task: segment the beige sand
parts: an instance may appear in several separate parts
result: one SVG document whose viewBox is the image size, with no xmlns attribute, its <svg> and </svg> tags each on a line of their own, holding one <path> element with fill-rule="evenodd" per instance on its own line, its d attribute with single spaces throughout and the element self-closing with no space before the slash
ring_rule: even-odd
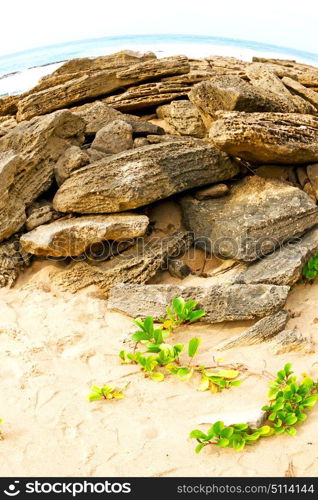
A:
<svg viewBox="0 0 318 500">
<path fill-rule="evenodd" d="M 268 373 L 273 374 L 287 361 L 291 361 L 296 372 L 318 376 L 317 354 L 288 354 L 275 356 L 270 353 L 268 344 L 226 351 L 223 355 L 225 362 L 243 362 L 249 367 L 249 375 L 241 386 L 220 394 L 201 393 L 196 391 L 198 379 L 183 383 L 172 377 L 159 384 L 144 378 L 135 366 L 120 365 L 118 354 L 133 324 L 131 319 L 116 313 L 107 313 L 107 303 L 90 289 L 76 295 L 61 293 L 52 286 L 50 277 L 59 267 L 49 263 L 35 263 L 20 279 L 15 289 L 0 289 L 0 415 L 4 421 L 2 427 L 5 439 L 0 442 L 0 476 L 139 476 L 283 476 L 292 465 L 296 476 L 316 476 L 318 472 L 317 446 L 318 442 L 317 425 L 318 407 L 313 411 L 295 437 L 279 436 L 266 439 L 242 452 L 212 448 L 204 450 L 199 456 L 194 453 L 194 442 L 188 438 L 189 432 L 201 424 L 203 416 L 211 414 L 211 423 L 226 414 L 253 413 L 266 401 Z M 316 339 L 318 327 L 313 321 L 317 314 L 318 283 L 311 285 L 296 285 L 290 295 L 287 307 L 297 315 L 289 321 L 288 328 L 296 326 L 306 335 Z M 184 342 L 194 335 L 202 337 L 202 347 L 198 361 L 207 364 L 213 363 L 213 347 L 221 341 L 243 330 L 250 322 L 209 326 L 201 324 L 179 329 L 174 338 L 176 342 Z M 107 383 L 121 385 L 129 381 L 125 399 L 120 401 L 88 403 L 86 397 L 91 385 Z M 190 277 L 185 282 L 207 282 L 204 278 Z M 165 273 L 164 278 L 169 281 L 174 280 Z"/>
</svg>

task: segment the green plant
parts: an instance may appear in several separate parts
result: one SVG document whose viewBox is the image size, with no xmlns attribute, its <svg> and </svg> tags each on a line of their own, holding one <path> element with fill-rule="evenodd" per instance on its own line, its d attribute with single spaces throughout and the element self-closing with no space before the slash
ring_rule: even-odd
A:
<svg viewBox="0 0 318 500">
<path fill-rule="evenodd" d="M 194 310 L 197 306 L 197 302 L 194 300 L 190 300 L 185 302 L 183 298 L 179 297 L 173 299 L 171 307 L 168 306 L 166 309 L 167 315 L 167 319 L 163 319 L 164 326 L 168 328 L 171 331 L 182 324 L 189 324 L 197 321 L 206 314 L 204 310 Z"/>
<path fill-rule="evenodd" d="M 169 335 L 169 332 L 163 329 L 163 327 L 155 328 L 154 323 L 154 319 L 151 315 L 142 320 L 141 318 L 136 318 L 134 321 L 136 325 L 141 329 L 133 333 L 130 339 L 137 342 L 147 342 L 151 344 L 159 345 L 163 343 L 165 338 Z"/>
<path fill-rule="evenodd" d="M 204 368 L 206 367 L 201 367 L 201 382 L 198 390 L 203 392 L 208 390 L 213 393 L 220 392 L 226 389 L 237 386 L 241 385 L 242 381 L 240 380 L 233 380 L 238 377 L 240 373 L 238 370 L 228 369 L 221 369 L 216 372 L 212 372 Z"/>
<path fill-rule="evenodd" d="M 314 254 L 314 255 L 310 257 L 306 264 L 304 266 L 302 270 L 302 275 L 308 280 L 312 280 L 316 278 L 318 274 L 318 254 Z"/>
<path fill-rule="evenodd" d="M 275 434 L 281 434 L 285 433 L 294 436 L 297 432 L 295 425 L 301 424 L 307 417 L 306 411 L 311 410 L 315 405 L 318 399 L 318 384 L 305 375 L 301 382 L 297 382 L 297 377 L 292 376 L 291 365 L 289 362 L 283 369 L 278 372 L 276 380 L 270 383 L 270 390 L 268 396 L 270 400 L 270 404 L 261 409 L 269 412 L 268 420 L 273 424 Z"/>
<path fill-rule="evenodd" d="M 199 430 L 195 430 L 190 433 L 190 438 L 196 439 L 199 443 L 195 449 L 198 454 L 204 446 L 211 445 L 215 445 L 221 447 L 231 447 L 238 451 L 244 450 L 245 445 L 253 444 L 263 437 L 285 433 L 294 437 L 297 431 L 294 426 L 302 423 L 307 417 L 306 411 L 312 410 L 318 399 L 318 382 L 315 382 L 304 374 L 301 382 L 297 382 L 297 377 L 292 376 L 291 365 L 289 362 L 277 374 L 277 378 L 269 384 L 270 388 L 268 395 L 270 402 L 261 409 L 268 412 L 268 420 L 269 424 L 253 430 L 245 423 L 226 426 L 220 420 L 213 425 L 206 434 Z"/>
<path fill-rule="evenodd" d="M 123 392 L 124 388 L 120 389 L 107 385 L 105 385 L 101 387 L 96 386 L 92 386 L 90 392 L 88 396 L 88 400 L 91 402 L 102 399 L 108 400 L 115 399 L 121 399 L 125 398 Z"/>
<path fill-rule="evenodd" d="M 233 448 L 238 451 L 241 451 L 247 445 L 255 444 L 261 436 L 267 436 L 272 434 L 272 430 L 270 426 L 263 426 L 256 430 L 252 430 L 247 424 L 237 424 L 229 426 L 225 426 L 223 421 L 218 421 L 213 424 L 206 434 L 199 430 L 195 430 L 190 433 L 190 438 L 196 439 L 199 443 L 196 447 L 195 451 L 198 453 L 206 446 L 213 445 L 223 448 Z"/>
</svg>

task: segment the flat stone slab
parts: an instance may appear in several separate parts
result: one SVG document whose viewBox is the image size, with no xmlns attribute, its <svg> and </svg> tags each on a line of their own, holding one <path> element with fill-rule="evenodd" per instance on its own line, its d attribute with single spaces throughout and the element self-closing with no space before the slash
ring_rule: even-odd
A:
<svg viewBox="0 0 318 500">
<path fill-rule="evenodd" d="M 289 290 L 288 286 L 262 285 L 214 285 L 207 287 L 198 286 L 160 285 L 119 284 L 111 289 L 108 305 L 108 309 L 118 311 L 134 317 L 140 316 L 145 317 L 149 315 L 159 318 L 166 314 L 166 306 L 170 304 L 172 299 L 176 297 L 182 297 L 186 300 L 193 299 L 197 301 L 200 309 L 204 309 L 206 314 L 201 321 L 208 323 L 218 323 L 224 321 L 246 320 L 263 317 L 278 311 L 284 306 Z"/>
<path fill-rule="evenodd" d="M 301 190 L 277 179 L 265 179 L 257 176 L 247 177 L 232 187 L 230 194 L 221 198 L 202 201 L 196 200 L 188 196 L 181 199 L 184 223 L 187 228 L 193 231 L 196 239 L 196 244 L 208 252 L 221 258 L 248 261 L 252 261 L 271 252 L 281 244 L 291 239 L 302 235 L 305 231 L 318 223 L 318 208 L 311 198 Z"/>
<path fill-rule="evenodd" d="M 231 159 L 212 146 L 198 139 L 184 139 L 177 142 L 166 142 L 159 144 L 145 146 L 105 158 L 74 172 L 72 176 L 65 181 L 57 192 L 53 201 L 54 208 L 63 212 L 92 213 L 108 213 L 119 212 L 146 205 L 187 189 L 231 178 L 238 172 L 238 167 L 235 161 Z"/>
<path fill-rule="evenodd" d="M 112 215 L 86 216 L 76 218 L 72 218 L 60 220 L 44 225 L 38 227 L 32 231 L 23 235 L 20 239 L 20 243 L 25 251 L 36 255 L 45 256 L 74 256 L 82 254 L 89 247 L 95 244 L 106 240 L 123 241 L 141 236 L 145 234 L 149 221 L 148 216 L 126 213 Z"/>
</svg>

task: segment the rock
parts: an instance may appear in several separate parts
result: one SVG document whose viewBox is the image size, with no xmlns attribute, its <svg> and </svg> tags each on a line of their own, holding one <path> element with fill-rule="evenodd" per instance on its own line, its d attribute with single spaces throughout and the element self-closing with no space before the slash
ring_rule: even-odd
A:
<svg viewBox="0 0 318 500">
<path fill-rule="evenodd" d="M 130 66 L 128 69 L 118 70 L 105 70 L 89 72 L 56 85 L 34 93 L 32 91 L 18 101 L 18 110 L 17 117 L 19 121 L 23 120 L 27 120 L 37 115 L 45 114 L 58 109 L 64 108 L 76 103 L 106 95 L 117 90 L 138 82 L 173 74 L 181 74 L 189 72 L 189 66 L 188 59 L 182 55 L 158 60 L 154 59 Z"/>
<path fill-rule="evenodd" d="M 172 299 L 176 297 L 182 297 L 186 300 L 193 299 L 198 302 L 198 307 L 205 310 L 206 314 L 201 321 L 208 323 L 218 323 L 224 321 L 232 321 L 259 318 L 274 313 L 283 307 L 287 298 L 289 287 L 283 287 L 271 285 L 225 285 L 199 286 L 163 285 L 118 284 L 111 291 L 108 304 L 108 309 L 119 311 L 134 317 L 140 316 L 144 317 L 149 315 L 159 318 L 165 316 L 166 306 L 170 304 Z"/>
<path fill-rule="evenodd" d="M 11 115 L 15 115 L 17 111 L 17 103 L 19 99 L 19 96 L 6 96 L 1 98 L 0 99 L 0 116 Z"/>
<path fill-rule="evenodd" d="M 313 202 L 303 191 L 277 179 L 264 179 L 257 176 L 247 177 L 232 187 L 230 195 L 213 200 L 198 201 L 188 196 L 181 199 L 183 214 L 183 220 L 186 228 L 193 231 L 198 245 L 212 254 L 222 258 L 247 261 L 252 261 L 271 252 L 281 244 L 304 233 L 308 229 L 318 223 L 318 208 Z"/>
<path fill-rule="evenodd" d="M 109 104 L 118 110 L 125 112 L 137 111 L 155 107 L 181 97 L 186 97 L 190 89 L 190 85 L 185 83 L 176 83 L 168 81 L 162 81 L 160 82 L 148 83 L 141 85 L 131 87 L 127 90 L 120 94 L 111 95 L 103 100 L 105 103 Z"/>
<path fill-rule="evenodd" d="M 150 144 L 150 142 L 144 137 L 136 137 L 138 138 L 134 139 L 133 147 L 136 148 L 145 146 Z"/>
<path fill-rule="evenodd" d="M 19 242 L 18 238 L 14 236 L 9 240 L 5 242 L 0 244 L 0 287 L 12 287 L 16 281 L 21 272 L 29 265 L 30 261 L 29 256 L 19 249 Z"/>
<path fill-rule="evenodd" d="M 257 429 L 265 424 L 268 416 L 267 412 L 263 411 L 258 408 L 253 409 L 248 409 L 244 411 L 237 411 L 230 413 L 219 413 L 204 415 L 199 416 L 198 421 L 198 425 L 206 424 L 211 425 L 218 421 L 222 421 L 227 426 L 229 426 L 240 423 L 245 423 L 252 429 Z"/>
<path fill-rule="evenodd" d="M 257 168 L 257 176 L 262 177 L 266 179 L 272 178 L 276 178 L 282 180 L 288 180 L 289 174 L 292 167 L 288 166 L 276 165 L 264 165 Z"/>
<path fill-rule="evenodd" d="M 282 246 L 274 252 L 260 260 L 250 265 L 243 271 L 238 273 L 233 281 L 236 283 L 250 284 L 263 283 L 279 285 L 292 285 L 297 282 L 301 276 L 301 272 L 304 265 L 313 254 L 318 253 L 318 226 L 309 231 L 303 236 L 294 241 L 288 243 Z"/>
<path fill-rule="evenodd" d="M 42 256 L 75 256 L 80 255 L 93 244 L 107 240 L 123 241 L 141 236 L 145 234 L 149 221 L 148 217 L 141 215 L 124 213 L 113 215 L 88 216 L 58 220 L 49 224 L 43 225 L 24 235 L 20 239 L 21 246 L 26 252 Z"/>
<path fill-rule="evenodd" d="M 161 106 L 156 110 L 158 118 L 164 119 L 169 125 L 173 127 L 175 131 L 181 135 L 203 138 L 206 134 L 206 129 L 196 107 L 189 100 L 181 100 L 177 101 L 173 101 L 168 105 Z"/>
<path fill-rule="evenodd" d="M 166 134 L 161 136 L 157 135 L 149 135 L 148 134 L 147 139 L 150 144 L 155 144 L 171 142 L 179 142 L 184 140 L 184 137 L 174 135 L 170 134 Z"/>
<path fill-rule="evenodd" d="M 54 167 L 54 172 L 55 176 L 58 186 L 59 186 L 70 176 L 72 172 L 90 163 L 90 159 L 89 155 L 78 146 L 71 146 L 62 154 Z"/>
<path fill-rule="evenodd" d="M 299 183 L 300 184 L 303 189 L 304 187 L 309 180 L 308 179 L 308 178 L 305 167 L 298 167 L 296 170 L 297 176 Z"/>
<path fill-rule="evenodd" d="M 246 68 L 246 73 L 250 81 L 256 86 L 263 90 L 271 92 L 275 94 L 277 99 L 279 99 L 281 107 L 280 111 L 288 113 L 294 113 L 298 111 L 298 106 L 294 103 L 292 94 L 289 91 L 284 85 L 278 76 L 269 69 L 266 64 L 260 63 L 253 63 Z"/>
<path fill-rule="evenodd" d="M 176 278 L 183 279 L 189 275 L 192 274 L 192 271 L 188 265 L 181 260 L 179 259 L 170 259 L 168 263 L 168 270 L 171 276 Z"/>
<path fill-rule="evenodd" d="M 92 148 L 88 148 L 86 151 L 87 154 L 91 163 L 93 163 L 102 159 L 110 156 L 110 155 L 98 150 Z"/>
<path fill-rule="evenodd" d="M 197 107 L 200 111 L 204 119 L 205 124 L 209 127 L 214 118 L 215 112 L 219 110 L 231 110 L 253 112 L 261 112 L 265 111 L 280 112 L 284 112 L 285 108 L 281 104 L 274 94 L 268 90 L 259 89 L 255 87 L 241 78 L 236 76 L 223 75 L 198 84 L 193 87 L 189 94 L 189 98 Z"/>
<path fill-rule="evenodd" d="M 307 166 L 307 174 L 310 182 L 314 191 L 314 193 L 316 196 L 317 199 L 318 197 L 318 163 L 310 165 Z"/>
<path fill-rule="evenodd" d="M 58 159 L 70 145 L 80 143 L 82 139 L 82 134 L 85 125 L 81 118 L 65 110 L 20 124 L 0 139 L 0 241 L 9 237 L 23 226 L 26 220 L 25 209 L 29 205 L 50 187 L 53 177 L 53 168 Z"/>
<path fill-rule="evenodd" d="M 86 123 L 85 134 L 89 136 L 95 135 L 100 129 L 113 122 L 116 120 L 121 120 L 126 122 L 132 126 L 134 134 L 138 135 L 145 134 L 163 134 L 164 132 L 162 128 L 143 120 L 136 116 L 124 114 L 101 101 L 96 101 L 96 102 L 83 105 L 72 109 L 72 112 L 80 116 L 84 119 Z"/>
<path fill-rule="evenodd" d="M 204 200 L 214 198 L 219 198 L 229 194 L 229 187 L 225 184 L 219 183 L 221 184 L 216 184 L 199 190 L 194 193 L 195 200 L 196 199 L 201 201 Z"/>
<path fill-rule="evenodd" d="M 280 311 L 270 316 L 267 316 L 261 319 L 254 325 L 243 332 L 223 342 L 214 348 L 219 351 L 230 349 L 236 347 L 258 344 L 267 340 L 271 337 L 284 329 L 288 320 L 288 313 L 285 311 Z"/>
<path fill-rule="evenodd" d="M 280 333 L 275 337 L 274 341 L 270 347 L 271 352 L 275 354 L 282 354 L 294 351 L 298 352 L 309 353 L 314 352 L 312 342 L 305 337 L 297 330 L 293 329 L 294 330 L 285 330 Z"/>
<path fill-rule="evenodd" d="M 168 237 L 162 240 L 157 239 L 149 242 L 145 245 L 145 241 L 138 241 L 135 247 L 108 261 L 104 262 L 87 263 L 85 262 L 72 264 L 70 269 L 57 274 L 54 278 L 61 289 L 75 293 L 77 291 L 92 285 L 97 285 L 103 294 L 107 296 L 110 289 L 117 283 L 134 283 L 138 283 L 142 284 L 147 282 L 156 275 L 159 270 L 167 269 L 167 263 L 170 258 L 181 256 L 193 242 L 191 234 L 179 231 Z"/>
<path fill-rule="evenodd" d="M 258 164 L 306 164 L 318 161 L 318 118 L 308 115 L 273 113 L 246 113 L 229 112 L 219 114 L 218 119 L 212 125 L 210 132 L 210 138 L 216 146 L 227 153 Z"/>
<path fill-rule="evenodd" d="M 306 194 L 316 203 L 317 199 L 317 196 L 315 191 L 311 183 L 309 182 L 308 182 L 304 185 L 303 189 Z"/>
<path fill-rule="evenodd" d="M 10 116 L 5 116 L 1 117 L 0 115 L 0 138 L 7 134 L 9 131 L 17 125 L 16 119 Z"/>
<path fill-rule="evenodd" d="M 238 172 L 238 167 L 236 163 L 213 147 L 199 140 L 185 139 L 179 142 L 170 142 L 138 148 L 106 158 L 74 172 L 72 176 L 66 180 L 56 193 L 53 204 L 56 210 L 65 212 L 94 213 L 109 213 L 127 210 L 145 205 L 190 188 L 230 178 Z"/>
<path fill-rule="evenodd" d="M 52 203 L 46 200 L 40 200 L 42 201 L 34 202 L 27 210 L 27 214 L 26 227 L 27 231 L 31 231 L 37 227 L 48 223 L 63 217 L 63 214 L 56 212 L 53 208 Z"/>
<path fill-rule="evenodd" d="M 99 150 L 105 153 L 114 154 L 133 148 L 133 130 L 132 126 L 124 121 L 120 120 L 115 120 L 98 131 L 94 140 L 92 144 L 92 149 Z"/>
</svg>

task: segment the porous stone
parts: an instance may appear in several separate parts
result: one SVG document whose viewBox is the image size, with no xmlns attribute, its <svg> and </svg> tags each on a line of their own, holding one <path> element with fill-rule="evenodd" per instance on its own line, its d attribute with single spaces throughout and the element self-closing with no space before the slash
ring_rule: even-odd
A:
<svg viewBox="0 0 318 500">
<path fill-rule="evenodd" d="M 173 101 L 168 105 L 160 106 L 156 111 L 158 118 L 164 119 L 169 125 L 173 127 L 175 131 L 181 135 L 203 138 L 206 134 L 206 130 L 201 117 L 195 105 L 187 100 L 180 100 L 178 101 Z"/>
<path fill-rule="evenodd" d="M 260 284 L 256 285 L 214 285 L 205 287 L 199 286 L 185 286 L 168 284 L 164 285 L 150 285 L 142 286 L 138 284 L 117 284 L 111 291 L 108 304 L 108 309 L 119 311 L 131 316 L 139 316 L 144 317 L 149 315 L 159 318 L 165 316 L 166 306 L 170 304 L 172 299 L 179 296 L 187 300 L 192 299 L 197 301 L 199 308 L 204 310 L 206 314 L 201 320 L 208 323 L 218 323 L 224 321 L 230 321 L 252 319 L 266 316 L 279 310 L 284 306 L 290 287 Z"/>
<path fill-rule="evenodd" d="M 265 317 L 256 322 L 256 324 L 239 334 L 217 345 L 215 349 L 220 351 L 242 346 L 258 344 L 267 340 L 284 329 L 288 320 L 288 313 L 282 310 L 270 316 Z"/>
<path fill-rule="evenodd" d="M 30 259 L 28 255 L 20 249 L 19 240 L 15 235 L 7 241 L 0 244 L 0 287 L 12 287 L 16 281 L 21 272 L 30 264 Z"/>
<path fill-rule="evenodd" d="M 308 353 L 314 352 L 313 345 L 311 341 L 307 338 L 303 336 L 301 332 L 300 332 L 295 329 L 291 330 L 284 330 L 276 336 L 273 342 L 270 347 L 271 352 L 277 355 L 295 351 L 297 352 Z"/>
<path fill-rule="evenodd" d="M 189 196 L 181 198 L 184 224 L 188 229 L 193 231 L 196 239 L 196 244 L 212 254 L 222 258 L 229 258 L 237 260 L 252 261 L 271 252 L 280 245 L 293 238 L 298 237 L 311 227 L 318 223 L 318 209 L 316 205 L 303 191 L 277 179 L 266 179 L 256 176 L 246 178 L 232 186 L 230 194 L 224 197 L 213 200 L 198 201 Z"/>
<path fill-rule="evenodd" d="M 124 211 L 148 204 L 184 190 L 230 178 L 238 172 L 238 166 L 235 162 L 212 146 L 201 141 L 192 139 L 184 139 L 178 142 L 168 142 L 156 145 L 146 146 L 109 157 L 96 162 L 73 173 L 71 177 L 65 181 L 56 194 L 53 203 L 56 210 L 65 212 L 94 213 L 108 213 Z"/>
<path fill-rule="evenodd" d="M 76 218 L 63 219 L 38 227 L 32 231 L 23 235 L 20 240 L 21 246 L 26 252 L 42 256 L 76 256 L 82 254 L 88 248 L 94 244 L 106 240 L 123 241 L 142 236 L 145 234 L 149 221 L 148 217 L 141 215 L 124 213 L 113 215 L 87 216 Z"/>
<path fill-rule="evenodd" d="M 159 271 L 167 269 L 168 261 L 171 258 L 176 258 L 182 256 L 192 243 L 193 239 L 191 234 L 179 231 L 161 240 L 156 239 L 152 241 L 138 241 L 136 246 L 105 262 L 84 262 L 71 264 L 70 268 L 55 275 L 54 279 L 61 289 L 74 293 L 82 289 L 95 284 L 106 297 L 110 289 L 117 283 L 133 283 L 144 284 L 154 277 Z"/>
<path fill-rule="evenodd" d="M 189 275 L 193 273 L 190 267 L 180 259 L 170 259 L 168 263 L 168 270 L 171 276 L 176 278 L 183 279 Z"/>
<path fill-rule="evenodd" d="M 27 210 L 27 219 L 25 224 L 27 231 L 31 231 L 37 227 L 48 223 L 63 217 L 64 214 L 57 212 L 53 209 L 52 203 L 46 200 L 41 200 L 33 203 Z"/>
<path fill-rule="evenodd" d="M 318 160 L 318 118 L 313 116 L 291 113 L 251 113 L 226 112 L 218 114 L 217 119 L 212 125 L 210 131 L 210 138 L 216 146 L 227 153 L 258 164 L 281 164 L 290 165 L 314 163 Z"/>
<path fill-rule="evenodd" d="M 114 154 L 133 148 L 133 129 L 131 125 L 122 120 L 115 120 L 99 130 L 96 135 L 91 147 L 96 150 L 99 150 L 105 153 Z"/>
<path fill-rule="evenodd" d="M 26 221 L 25 208 L 29 205 L 45 191 L 50 187 L 54 176 L 53 171 L 54 166 L 59 158 L 71 144 L 80 144 L 83 139 L 82 133 L 85 125 L 82 119 L 66 110 L 62 110 L 44 117 L 34 119 L 29 122 L 23 122 L 13 129 L 0 139 L 0 241 L 9 237 L 21 228 Z"/>
<path fill-rule="evenodd" d="M 214 198 L 219 198 L 224 196 L 229 193 L 230 189 L 229 188 L 226 184 L 216 184 L 199 190 L 194 193 L 194 197 L 198 200 L 202 201 L 202 200 Z"/>
<path fill-rule="evenodd" d="M 59 186 L 70 176 L 72 172 L 90 163 L 90 158 L 88 154 L 78 146 L 71 146 L 62 154 L 54 167 L 54 173 L 58 186 Z"/>
</svg>

